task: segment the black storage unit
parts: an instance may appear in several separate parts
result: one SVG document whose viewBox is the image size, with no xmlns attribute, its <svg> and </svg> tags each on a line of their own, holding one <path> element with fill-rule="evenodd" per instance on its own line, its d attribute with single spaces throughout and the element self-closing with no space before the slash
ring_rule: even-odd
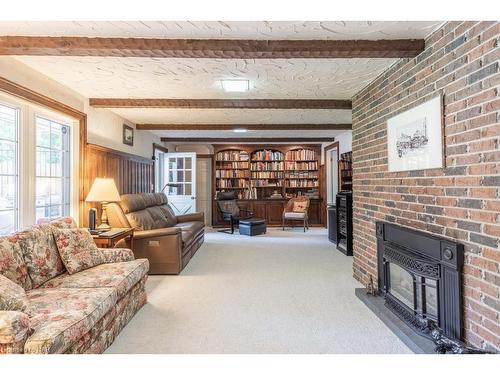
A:
<svg viewBox="0 0 500 375">
<path fill-rule="evenodd" d="M 337 240 L 337 249 L 344 253 L 346 256 L 353 256 L 352 237 L 353 230 L 352 211 L 352 192 L 348 192 L 344 191 L 337 194 L 336 198 L 337 216 L 337 232 L 336 236 Z"/>
<path fill-rule="evenodd" d="M 329 241 L 335 244 L 337 243 L 337 210 L 336 206 L 328 206 L 327 211 L 327 219 L 328 237 Z"/>
</svg>

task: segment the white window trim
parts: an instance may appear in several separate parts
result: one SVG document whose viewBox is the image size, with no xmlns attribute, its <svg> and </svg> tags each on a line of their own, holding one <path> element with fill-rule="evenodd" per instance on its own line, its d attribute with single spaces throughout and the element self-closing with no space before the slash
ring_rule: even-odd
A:
<svg viewBox="0 0 500 375">
<path fill-rule="evenodd" d="M 31 225 L 35 224 L 36 178 L 36 115 L 69 126 L 70 128 L 71 140 L 70 181 L 70 214 L 78 225 L 79 219 L 79 158 L 80 152 L 79 147 L 80 143 L 79 134 L 80 121 L 60 113 L 14 97 L 10 95 L 0 92 L 0 102 L 4 102 L 8 106 L 19 108 L 18 151 L 18 210 L 19 214 L 18 223 L 19 229 L 25 228 Z"/>
</svg>

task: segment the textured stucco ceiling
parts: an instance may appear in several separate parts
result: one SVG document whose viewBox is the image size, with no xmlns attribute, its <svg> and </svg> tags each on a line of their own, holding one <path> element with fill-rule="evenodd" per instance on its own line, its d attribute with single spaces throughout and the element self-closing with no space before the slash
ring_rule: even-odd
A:
<svg viewBox="0 0 500 375">
<path fill-rule="evenodd" d="M 260 59 L 256 60 L 230 59 L 194 59 L 148 58 L 86 57 L 53 57 L 23 56 L 16 59 L 87 97 L 144 98 L 232 98 L 236 97 L 259 98 L 294 98 L 349 99 L 397 59 Z M 221 79 L 248 79 L 250 83 L 250 90 L 244 94 L 227 93 L 223 91 L 220 83 Z"/>
<path fill-rule="evenodd" d="M 86 97 L 173 98 L 206 98 L 349 99 L 397 59 L 181 59 L 98 57 L 53 57 L 17 56 L 17 60 Z M 346 22 L 339 21 L 319 22 L 174 22 L 143 22 L 0 22 L 0 35 L 172 38 L 221 39 L 293 39 L 297 40 L 318 39 L 365 39 L 369 40 L 388 39 L 424 38 L 441 25 L 441 22 Z M 302 123 L 351 123 L 351 110 L 224 110 L 127 108 L 111 110 L 128 120 L 137 123 L 227 123 L 231 124 Z M 250 137 L 269 136 L 332 136 L 336 131 L 260 131 L 237 135 Z M 250 79 L 251 90 L 243 94 L 225 93 L 220 87 L 220 79 Z M 234 132 L 183 132 L 157 131 L 162 136 L 234 136 Z"/>
<path fill-rule="evenodd" d="M 137 37 L 150 38 L 243 39 L 342 39 L 365 39 L 369 40 L 388 39 L 425 38 L 443 22 L 429 21 L 339 21 L 265 21 L 231 22 L 213 21 L 209 22 L 201 21 L 90 21 L 69 21 L 49 22 L 42 21 L 38 22 L 0 22 L 0 35 L 84 36 L 93 37 Z"/>
</svg>

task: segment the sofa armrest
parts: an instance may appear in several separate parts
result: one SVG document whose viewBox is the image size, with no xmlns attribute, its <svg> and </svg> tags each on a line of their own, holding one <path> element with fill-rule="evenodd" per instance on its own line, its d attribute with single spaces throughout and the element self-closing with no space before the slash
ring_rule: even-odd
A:
<svg viewBox="0 0 500 375">
<path fill-rule="evenodd" d="M 132 250 L 125 248 L 101 248 L 100 250 L 103 255 L 105 259 L 105 263 L 115 263 L 131 261 L 135 259 Z"/>
<path fill-rule="evenodd" d="M 198 212 L 194 213 L 176 216 L 178 222 L 180 223 L 192 221 L 199 221 L 203 222 L 205 221 L 205 217 L 204 212 Z"/>
<path fill-rule="evenodd" d="M 166 228 L 162 228 L 150 230 L 140 231 L 134 232 L 133 239 L 136 240 L 147 239 L 155 237 L 171 236 L 174 235 L 181 234 L 181 228 L 175 227 L 170 227 Z"/>
<path fill-rule="evenodd" d="M 31 334 L 32 330 L 30 327 L 30 320 L 28 314 L 18 311 L 0 311 L 0 347 L 2 352 L 13 353 L 22 353 L 24 348 L 24 343 Z"/>
</svg>

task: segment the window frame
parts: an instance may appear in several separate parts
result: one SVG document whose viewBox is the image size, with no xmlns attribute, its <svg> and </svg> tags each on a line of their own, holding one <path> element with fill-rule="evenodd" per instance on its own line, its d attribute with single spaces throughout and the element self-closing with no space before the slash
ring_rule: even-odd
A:
<svg viewBox="0 0 500 375">
<path fill-rule="evenodd" d="M 9 100 L 3 96 L 0 96 L 0 105 L 9 108 L 13 109 L 16 113 L 16 134 L 14 142 L 15 144 L 15 169 L 14 173 L 15 181 L 15 197 L 14 208 L 11 210 L 0 210 L 0 212 L 9 211 L 14 211 L 14 232 L 20 229 L 21 204 L 22 200 L 20 197 L 20 186 L 21 170 L 20 166 L 21 154 L 20 146 L 21 142 L 21 130 L 22 118 L 21 120 L 22 113 L 21 106 L 17 103 L 13 101 Z M 5 139 L 5 141 L 11 141 L 9 140 Z"/>
<path fill-rule="evenodd" d="M 20 230 L 36 223 L 36 117 L 41 117 L 70 127 L 70 189 L 69 193 L 70 199 L 70 207 L 69 214 L 79 223 L 79 201 L 80 139 L 80 120 L 60 113 L 56 111 L 16 97 L 4 92 L 0 92 L 0 103 L 7 103 L 8 106 L 18 108 L 19 119 L 18 136 L 18 182 L 17 187 L 18 209 L 18 226 L 16 230 Z"/>
</svg>

